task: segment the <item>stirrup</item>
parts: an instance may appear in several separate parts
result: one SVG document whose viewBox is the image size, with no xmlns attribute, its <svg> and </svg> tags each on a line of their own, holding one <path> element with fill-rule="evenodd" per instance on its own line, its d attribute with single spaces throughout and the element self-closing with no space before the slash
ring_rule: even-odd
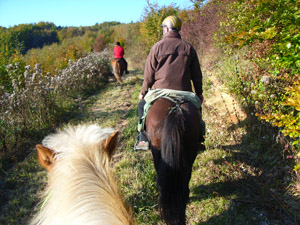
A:
<svg viewBox="0 0 300 225">
<path fill-rule="evenodd" d="M 139 141 L 141 142 L 137 142 L 135 145 L 135 148 L 133 148 L 137 151 L 138 150 L 149 150 L 149 142 L 147 141 Z"/>
</svg>

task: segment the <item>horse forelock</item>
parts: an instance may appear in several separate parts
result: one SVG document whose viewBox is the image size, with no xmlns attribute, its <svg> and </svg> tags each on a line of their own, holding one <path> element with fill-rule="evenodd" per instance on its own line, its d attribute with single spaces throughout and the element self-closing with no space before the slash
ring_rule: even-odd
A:
<svg viewBox="0 0 300 225">
<path fill-rule="evenodd" d="M 106 154 L 101 151 L 102 143 L 114 130 L 110 128 L 103 129 L 96 125 L 87 126 L 68 127 L 62 131 L 46 137 L 43 142 L 45 146 L 54 150 L 57 152 L 55 165 L 49 174 L 48 186 L 42 197 L 44 199 L 49 198 L 32 224 L 122 224 L 114 214 L 119 212 L 126 211 L 121 198 L 118 194 L 117 187 L 109 164 L 109 160 Z M 124 219 L 125 212 L 124 215 L 119 216 Z"/>
<path fill-rule="evenodd" d="M 104 128 L 104 129 L 97 125 L 93 124 L 88 126 L 84 125 L 80 125 L 76 127 L 69 126 L 65 128 L 65 129 L 54 134 L 48 135 L 42 142 L 43 145 L 53 150 L 57 153 L 72 153 L 70 152 L 76 153 L 76 151 L 84 151 L 79 147 L 84 146 L 86 150 L 88 145 L 90 147 L 94 146 L 98 146 L 115 131 L 111 128 Z"/>
</svg>

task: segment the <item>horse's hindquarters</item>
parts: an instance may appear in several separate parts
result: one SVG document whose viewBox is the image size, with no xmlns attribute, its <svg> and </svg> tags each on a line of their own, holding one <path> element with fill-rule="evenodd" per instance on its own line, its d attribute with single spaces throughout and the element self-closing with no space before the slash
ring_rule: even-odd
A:
<svg viewBox="0 0 300 225">
<path fill-rule="evenodd" d="M 125 65 L 123 61 L 124 60 L 118 59 L 113 59 L 112 62 L 112 66 L 114 75 L 117 81 L 117 82 L 122 83 L 123 83 L 123 82 L 121 78 L 122 75 L 125 69 Z"/>
<path fill-rule="evenodd" d="M 146 120 L 146 129 L 150 139 L 152 145 L 155 149 L 160 150 L 161 130 L 163 126 L 163 123 L 169 112 L 171 107 L 175 105 L 166 99 L 160 98 L 152 105 L 148 113 Z M 198 145 L 199 140 L 201 133 L 201 125 L 199 111 L 191 102 L 187 102 L 182 104 L 181 103 L 181 107 L 184 119 L 184 132 L 183 141 L 185 142 L 185 146 L 189 146 Z"/>
<path fill-rule="evenodd" d="M 169 101 L 161 98 L 156 101 L 155 102 L 151 107 L 146 118 L 146 129 L 150 139 L 152 147 L 153 147 L 158 150 L 160 150 L 161 132 L 163 124 L 163 122 L 168 114 L 169 109 L 172 105 L 173 104 Z"/>
<path fill-rule="evenodd" d="M 157 173 L 157 182 L 160 191 L 159 202 L 162 213 L 162 217 L 167 224 L 185 224 L 185 211 L 189 196 L 189 189 L 188 184 L 191 177 L 192 166 L 197 154 L 201 129 L 199 112 L 195 106 L 191 103 L 183 103 L 178 107 L 173 103 L 165 99 L 158 99 L 150 109 L 146 119 L 146 129 L 151 141 L 151 146 L 155 168 Z"/>
</svg>

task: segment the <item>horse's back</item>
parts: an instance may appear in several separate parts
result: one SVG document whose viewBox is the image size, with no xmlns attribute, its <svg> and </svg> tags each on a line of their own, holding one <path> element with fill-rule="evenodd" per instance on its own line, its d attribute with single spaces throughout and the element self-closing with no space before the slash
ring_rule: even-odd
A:
<svg viewBox="0 0 300 225">
<path fill-rule="evenodd" d="M 114 58 L 112 61 L 112 65 L 113 67 L 117 67 L 119 70 L 120 72 L 121 70 L 124 71 L 125 69 L 125 65 L 126 67 L 124 60 L 121 58 Z"/>
</svg>

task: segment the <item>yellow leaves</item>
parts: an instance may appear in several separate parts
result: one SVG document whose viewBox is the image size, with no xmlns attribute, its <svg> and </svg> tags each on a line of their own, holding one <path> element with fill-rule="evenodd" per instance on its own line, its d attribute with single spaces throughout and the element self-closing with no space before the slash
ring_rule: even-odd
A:
<svg viewBox="0 0 300 225">
<path fill-rule="evenodd" d="M 233 40 L 237 40 L 243 43 L 243 41 L 254 39 L 257 37 L 260 37 L 267 40 L 268 39 L 273 39 L 277 34 L 277 30 L 275 26 L 273 27 L 268 28 L 264 31 L 263 32 L 259 32 L 260 27 L 256 26 L 257 27 L 254 27 L 247 32 L 246 31 L 242 31 L 231 36 L 231 41 Z M 234 39 L 232 38 L 233 36 L 234 38 Z"/>
<path fill-rule="evenodd" d="M 291 126 L 286 128 L 281 132 L 286 136 L 288 136 L 292 138 L 299 138 L 300 134 L 300 129 L 296 126 Z"/>
<path fill-rule="evenodd" d="M 295 139 L 297 144 L 300 138 L 300 81 L 299 76 L 295 76 L 293 79 L 294 81 L 291 86 L 286 88 L 285 96 L 286 96 L 284 101 L 277 103 L 277 105 L 281 105 L 286 106 L 282 111 L 278 111 L 271 114 L 264 115 L 260 116 L 260 119 L 266 120 L 267 122 L 271 121 L 273 125 L 278 127 L 282 127 L 282 133 L 286 136 L 288 136 Z"/>
<path fill-rule="evenodd" d="M 293 107 L 298 111 L 300 111 L 300 95 L 296 96 L 294 97 L 296 98 L 288 98 L 286 102 L 282 104 L 284 105 L 288 105 Z"/>
<path fill-rule="evenodd" d="M 267 122 L 273 121 L 274 120 L 274 116 L 273 116 L 269 114 L 267 115 L 261 115 L 258 117 L 262 120 L 265 120 Z"/>
<path fill-rule="evenodd" d="M 272 114 L 262 115 L 261 114 L 260 119 L 264 120 L 268 122 L 272 122 L 273 125 L 278 127 L 282 127 L 282 133 L 286 136 L 288 136 L 292 138 L 299 139 L 300 137 L 300 114 L 298 113 L 291 112 L 288 114 L 284 114 L 280 112 L 279 112 Z"/>
<path fill-rule="evenodd" d="M 272 39 L 278 34 L 277 30 L 275 26 L 267 28 L 266 30 L 261 32 L 261 27 L 257 26 L 256 26 L 251 29 L 248 32 L 244 30 L 237 32 L 233 34 L 228 35 L 225 39 L 229 44 L 234 43 L 238 46 L 241 47 L 242 47 L 247 44 L 252 42 L 257 39 L 271 40 Z"/>
<path fill-rule="evenodd" d="M 286 93 L 288 97 L 287 98 L 285 102 L 283 102 L 283 105 L 290 106 L 294 108 L 298 111 L 300 112 L 300 83 L 298 80 L 294 82 L 292 87 L 290 87 L 286 88 Z"/>
<path fill-rule="evenodd" d="M 259 36 L 263 37 L 265 39 L 271 39 L 275 37 L 277 33 L 276 27 L 270 27 L 272 28 L 268 28 L 263 32 L 259 33 Z"/>
</svg>

